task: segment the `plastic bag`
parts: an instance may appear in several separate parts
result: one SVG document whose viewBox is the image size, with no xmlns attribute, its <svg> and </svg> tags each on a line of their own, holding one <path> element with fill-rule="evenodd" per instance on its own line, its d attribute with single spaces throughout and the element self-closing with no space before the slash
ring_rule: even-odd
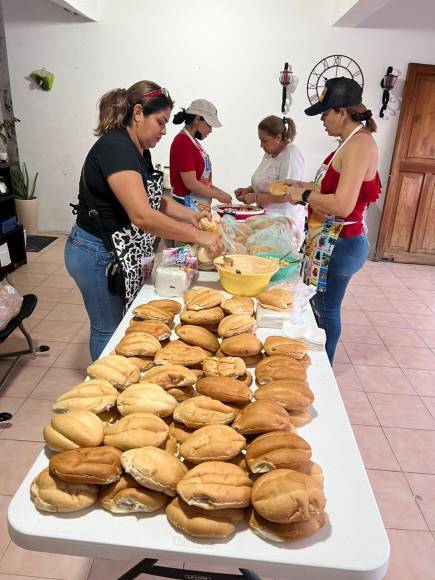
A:
<svg viewBox="0 0 435 580">
<path fill-rule="evenodd" d="M 294 221 L 283 216 L 273 216 L 273 219 L 267 216 L 260 216 L 257 220 L 264 218 L 261 222 L 255 224 L 255 232 L 246 239 L 246 247 L 251 254 L 264 253 L 273 253 L 284 254 L 290 251 L 297 253 L 299 249 L 299 242 Z"/>
<path fill-rule="evenodd" d="M 20 311 L 23 302 L 23 298 L 13 286 L 4 281 L 0 283 L 0 330 L 3 330 L 7 325 Z"/>
</svg>

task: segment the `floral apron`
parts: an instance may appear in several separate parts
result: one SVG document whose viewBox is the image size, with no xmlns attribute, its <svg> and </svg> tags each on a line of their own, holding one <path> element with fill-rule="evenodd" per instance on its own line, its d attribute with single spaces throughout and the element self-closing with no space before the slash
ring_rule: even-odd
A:
<svg viewBox="0 0 435 580">
<path fill-rule="evenodd" d="M 199 181 L 207 187 L 211 187 L 212 179 L 212 169 L 210 157 L 205 150 L 196 139 L 193 138 L 187 130 L 183 129 L 183 131 L 191 140 L 198 149 L 204 162 L 204 169 Z M 185 196 L 185 206 L 195 211 L 200 211 L 205 209 L 210 210 L 211 198 L 208 198 L 191 193 Z"/>
<path fill-rule="evenodd" d="M 308 230 L 303 250 L 304 254 L 301 271 L 304 283 L 308 285 L 312 285 L 317 287 L 317 292 L 325 292 L 327 287 L 327 277 L 329 264 L 336 242 L 339 237 L 343 227 L 356 222 L 347 222 L 343 219 L 333 215 L 326 215 L 319 212 L 313 211 L 308 221 Z M 350 134 L 339 146 L 336 150 L 328 163 L 321 166 L 317 172 L 315 180 L 316 186 L 316 190 L 320 190 L 321 182 L 333 160 L 339 151 L 350 139 L 355 134 L 362 128 L 362 124 L 353 130 Z"/>
</svg>

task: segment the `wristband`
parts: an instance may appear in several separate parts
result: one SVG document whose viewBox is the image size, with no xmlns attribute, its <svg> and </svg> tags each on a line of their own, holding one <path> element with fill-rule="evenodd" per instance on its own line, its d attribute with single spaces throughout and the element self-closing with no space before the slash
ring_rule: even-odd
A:
<svg viewBox="0 0 435 580">
<path fill-rule="evenodd" d="M 312 192 L 312 190 L 306 189 L 302 194 L 302 199 L 305 204 L 309 204 L 308 199 Z"/>
</svg>

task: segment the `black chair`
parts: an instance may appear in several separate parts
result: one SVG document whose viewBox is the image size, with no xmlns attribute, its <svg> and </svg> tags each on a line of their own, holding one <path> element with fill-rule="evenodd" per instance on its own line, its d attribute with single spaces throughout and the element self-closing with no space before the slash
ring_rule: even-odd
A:
<svg viewBox="0 0 435 580">
<path fill-rule="evenodd" d="M 34 357 L 39 353 L 48 351 L 49 347 L 45 345 L 35 347 L 31 337 L 23 325 L 23 321 L 31 315 L 35 308 L 37 303 L 37 296 L 33 294 L 28 294 L 23 296 L 23 302 L 19 312 L 7 325 L 4 329 L 0 331 L 0 343 L 4 342 L 12 333 L 12 332 L 18 328 L 20 329 L 27 341 L 28 345 L 27 349 L 19 351 L 2 353 L 0 355 L 0 360 L 14 358 L 12 363 L 0 381 L 0 394 L 5 387 L 8 380 L 12 374 L 22 356 L 30 354 Z M 11 415 L 7 413 L 0 413 L 0 422 L 10 419 Z M 1 418 L 7 414 L 8 418 Z"/>
</svg>

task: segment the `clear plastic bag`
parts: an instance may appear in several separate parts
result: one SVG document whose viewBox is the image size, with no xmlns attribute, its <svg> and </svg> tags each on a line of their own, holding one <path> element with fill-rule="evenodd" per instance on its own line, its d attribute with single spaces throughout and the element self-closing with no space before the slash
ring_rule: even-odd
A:
<svg viewBox="0 0 435 580">
<path fill-rule="evenodd" d="M 284 254 L 290 251 L 297 253 L 299 249 L 299 241 L 294 221 L 283 216 L 261 216 L 255 220 L 263 219 L 259 222 L 255 224 L 254 233 L 247 238 L 246 246 L 250 254 L 265 253 L 273 253 Z"/>
<path fill-rule="evenodd" d="M 8 284 L 5 280 L 4 282 L 0 282 L 0 330 L 3 330 L 7 325 L 20 311 L 23 302 L 23 298 L 12 285 Z"/>
</svg>

